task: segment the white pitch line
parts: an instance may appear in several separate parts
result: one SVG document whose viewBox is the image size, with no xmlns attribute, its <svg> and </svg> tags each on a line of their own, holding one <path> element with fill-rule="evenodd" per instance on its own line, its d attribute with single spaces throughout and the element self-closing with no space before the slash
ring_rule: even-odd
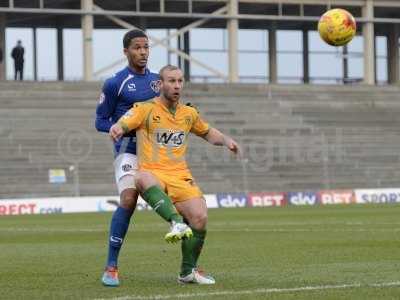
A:
<svg viewBox="0 0 400 300">
<path fill-rule="evenodd" d="M 197 298 L 204 297 L 236 295 L 268 294 L 277 293 L 303 292 L 306 291 L 329 290 L 341 289 L 358 288 L 366 288 L 371 287 L 375 288 L 388 287 L 396 287 L 400 286 L 400 281 L 394 281 L 396 282 L 378 283 L 366 284 L 356 283 L 336 285 L 309 286 L 290 288 L 271 288 L 267 289 L 263 288 L 250 290 L 230 290 L 213 292 L 195 293 L 178 294 L 168 295 L 132 296 L 128 296 L 109 298 L 98 298 L 94 300 L 153 300 L 174 299 Z"/>
<path fill-rule="evenodd" d="M 308 233 L 319 232 L 399 232 L 400 228 L 354 228 L 345 229 L 325 228 L 311 228 L 313 229 L 303 228 L 305 229 L 299 228 L 286 229 L 280 228 L 272 229 L 254 228 L 248 228 L 238 229 L 232 228 L 230 229 L 210 229 L 209 232 L 267 232 L 278 233 L 283 232 L 287 233 L 294 232 L 304 232 Z M 93 232 L 106 232 L 108 228 L 103 229 L 99 228 L 92 228 L 84 229 L 80 228 L 76 229 L 69 229 L 61 228 L 57 229 L 47 228 L 29 228 L 18 227 L 14 228 L 0 228 L 0 232 L 25 232 L 48 233 L 53 233 L 86 232 L 90 233 Z M 161 232 L 162 229 L 156 230 L 158 229 L 142 228 L 136 228 L 129 231 L 138 232 Z"/>
</svg>

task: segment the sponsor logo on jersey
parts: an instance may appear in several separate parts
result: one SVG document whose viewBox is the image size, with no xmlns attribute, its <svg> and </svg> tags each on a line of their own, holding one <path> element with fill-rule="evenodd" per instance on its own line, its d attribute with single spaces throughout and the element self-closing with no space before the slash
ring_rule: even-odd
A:
<svg viewBox="0 0 400 300">
<path fill-rule="evenodd" d="M 123 166 L 121 167 L 124 172 L 128 172 L 133 169 L 132 165 L 128 164 L 123 164 L 125 165 L 121 165 Z"/>
<path fill-rule="evenodd" d="M 136 91 L 136 87 L 135 83 L 130 83 L 128 84 L 127 85 L 129 93 L 130 92 Z"/>
<path fill-rule="evenodd" d="M 177 131 L 177 132 L 169 130 L 164 130 L 162 129 L 155 132 L 155 140 L 158 145 L 160 145 L 168 147 L 172 147 L 176 148 L 180 147 L 184 144 L 186 135 L 184 131 Z"/>
<path fill-rule="evenodd" d="M 105 94 L 103 93 L 101 93 L 101 94 L 98 101 L 100 105 L 101 104 L 104 102 L 105 98 Z"/>
<path fill-rule="evenodd" d="M 156 81 L 151 81 L 150 83 L 150 87 L 155 93 L 159 93 L 160 89 L 160 81 L 158 80 L 154 80 Z"/>
<path fill-rule="evenodd" d="M 161 117 L 159 116 L 153 116 L 152 121 L 153 119 L 153 123 L 160 123 Z"/>
</svg>

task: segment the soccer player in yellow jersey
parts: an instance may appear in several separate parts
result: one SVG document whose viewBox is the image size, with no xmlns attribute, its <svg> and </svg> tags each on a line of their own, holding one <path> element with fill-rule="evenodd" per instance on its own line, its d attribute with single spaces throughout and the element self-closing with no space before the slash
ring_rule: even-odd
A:
<svg viewBox="0 0 400 300">
<path fill-rule="evenodd" d="M 143 197 L 154 209 L 161 216 L 167 221 L 171 221 L 170 216 L 174 211 L 172 203 L 191 228 L 193 235 L 187 234 L 179 235 L 175 233 L 180 230 L 172 228 L 170 241 L 174 242 L 182 238 L 182 258 L 181 271 L 177 281 L 184 283 L 214 284 L 215 280 L 198 269 L 197 262 L 206 236 L 207 210 L 206 202 L 200 189 L 195 182 L 184 158 L 186 152 L 188 134 L 193 133 L 203 138 L 211 144 L 225 146 L 234 153 L 240 155 L 240 148 L 234 140 L 212 127 L 203 120 L 195 108 L 180 103 L 180 98 L 183 86 L 183 74 L 179 67 L 168 65 L 160 69 L 160 84 L 161 96 L 147 102 L 135 103 L 133 108 L 126 113 L 116 124 L 112 126 L 109 133 L 112 139 L 116 140 L 132 130 L 137 130 L 138 143 L 139 171 L 136 175 L 136 187 Z"/>
</svg>

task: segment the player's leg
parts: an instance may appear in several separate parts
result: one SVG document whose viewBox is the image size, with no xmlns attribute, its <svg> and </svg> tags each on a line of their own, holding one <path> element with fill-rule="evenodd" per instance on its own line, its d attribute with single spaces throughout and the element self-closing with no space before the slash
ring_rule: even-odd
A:
<svg viewBox="0 0 400 300">
<path fill-rule="evenodd" d="M 192 233 L 191 229 L 184 223 L 181 216 L 177 212 L 169 196 L 164 192 L 158 179 L 155 174 L 144 171 L 140 171 L 135 174 L 136 180 L 136 186 L 142 197 L 153 209 L 158 214 L 166 221 L 171 223 L 171 231 L 165 235 L 166 242 L 176 242 L 180 240 L 184 237 L 190 237 Z"/>
<path fill-rule="evenodd" d="M 127 188 L 122 191 L 120 195 L 120 204 L 114 212 L 111 220 L 109 238 L 109 248 L 107 262 L 107 266 L 112 267 L 118 267 L 118 261 L 119 253 L 126 235 L 130 222 L 132 216 L 136 205 L 138 194 L 136 190 L 132 188 Z M 127 175 L 120 180 L 125 181 L 134 182 L 134 178 L 130 175 Z"/>
<path fill-rule="evenodd" d="M 215 280 L 210 276 L 205 275 L 198 267 L 197 263 L 203 247 L 207 232 L 206 228 L 207 222 L 207 208 L 205 200 L 203 197 L 198 197 L 187 200 L 176 202 L 175 205 L 180 214 L 185 218 L 193 232 L 193 236 L 190 238 L 182 240 L 182 259 L 180 276 L 179 276 L 178 281 L 182 283 L 215 284 Z"/>
<path fill-rule="evenodd" d="M 102 281 L 104 285 L 111 286 L 119 286 L 118 271 L 118 259 L 121 248 L 128 230 L 131 218 L 135 209 L 138 196 L 138 193 L 135 188 L 135 180 L 134 175 L 137 168 L 136 155 L 125 153 L 118 156 L 114 162 L 117 185 L 120 196 L 120 201 L 119 205 L 113 214 L 110 225 L 108 253 L 106 266 L 106 270 L 103 275 Z"/>
</svg>

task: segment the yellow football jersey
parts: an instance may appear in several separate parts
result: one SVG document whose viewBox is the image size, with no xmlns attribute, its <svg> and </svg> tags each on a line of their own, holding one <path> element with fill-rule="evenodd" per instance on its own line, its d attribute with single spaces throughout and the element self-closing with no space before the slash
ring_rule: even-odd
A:
<svg viewBox="0 0 400 300">
<path fill-rule="evenodd" d="M 185 158 L 185 154 L 187 149 L 187 142 L 188 134 L 191 132 L 199 136 L 203 136 L 207 134 L 210 128 L 209 124 L 202 120 L 197 110 L 190 106 L 184 105 L 179 103 L 173 113 L 161 102 L 160 98 L 154 98 L 153 100 L 145 102 L 136 103 L 118 122 L 124 129 L 130 130 L 136 130 L 137 140 L 137 150 L 140 169 L 156 169 L 173 171 L 176 170 L 183 170 L 188 168 Z"/>
</svg>

